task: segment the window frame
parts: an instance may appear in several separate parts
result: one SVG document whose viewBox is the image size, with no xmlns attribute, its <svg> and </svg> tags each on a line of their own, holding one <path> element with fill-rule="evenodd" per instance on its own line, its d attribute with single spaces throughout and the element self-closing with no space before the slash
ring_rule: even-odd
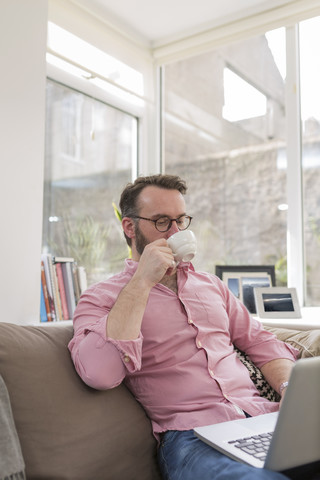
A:
<svg viewBox="0 0 320 480">
<path fill-rule="evenodd" d="M 90 80 L 82 79 L 47 63 L 47 78 L 56 82 L 64 85 L 104 103 L 111 107 L 121 111 L 134 117 L 137 119 L 137 162 L 132 164 L 132 181 L 137 177 L 139 170 L 139 166 L 141 163 L 141 149 L 139 144 L 140 140 L 143 136 L 141 131 L 143 123 L 143 111 L 139 108 L 131 104 L 125 102 L 111 95 L 109 92 L 105 91 L 90 83 Z"/>
<path fill-rule="evenodd" d="M 286 28 L 286 66 L 287 70 L 286 83 L 286 126 L 287 136 L 286 140 L 287 150 L 287 199 L 288 203 L 287 222 L 287 283 L 289 288 L 296 287 L 300 305 L 305 305 L 306 278 L 306 274 L 304 254 L 304 233 L 303 210 L 302 171 L 302 143 L 301 120 L 301 112 L 300 101 L 301 97 L 300 82 L 299 59 L 299 27 L 298 23 L 293 26 Z"/>
</svg>

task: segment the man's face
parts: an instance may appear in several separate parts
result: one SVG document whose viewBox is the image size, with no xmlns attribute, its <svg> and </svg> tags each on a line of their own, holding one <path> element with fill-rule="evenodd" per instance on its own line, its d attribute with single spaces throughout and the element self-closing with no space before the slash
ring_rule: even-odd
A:
<svg viewBox="0 0 320 480">
<path fill-rule="evenodd" d="M 141 193 L 138 200 L 138 215 L 147 218 L 155 220 L 162 216 L 166 216 L 170 218 L 177 218 L 182 215 L 186 214 L 184 196 L 177 190 L 169 190 L 153 186 L 147 186 Z M 135 236 L 133 239 L 133 245 L 140 257 L 146 245 L 160 238 L 168 239 L 170 236 L 179 231 L 179 230 L 175 222 L 173 222 L 170 229 L 166 232 L 159 232 L 155 227 L 155 223 L 141 219 L 136 222 L 135 231 Z"/>
</svg>

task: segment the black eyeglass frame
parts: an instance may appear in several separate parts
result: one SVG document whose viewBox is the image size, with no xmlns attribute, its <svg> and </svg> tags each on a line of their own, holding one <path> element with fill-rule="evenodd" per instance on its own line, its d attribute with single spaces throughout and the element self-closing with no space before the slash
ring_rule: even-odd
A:
<svg viewBox="0 0 320 480">
<path fill-rule="evenodd" d="M 160 217 L 156 220 L 148 218 L 135 215 L 132 215 L 129 217 L 134 218 L 141 219 L 153 222 L 158 232 L 164 233 L 170 230 L 173 221 L 175 221 L 180 232 L 181 231 L 186 230 L 190 225 L 193 217 L 188 215 L 182 215 L 179 217 L 175 219 L 171 219 L 168 217 L 164 216 Z M 168 227 L 164 230 L 160 230 L 157 226 L 157 222 L 164 218 L 168 218 L 169 222 Z M 189 220 L 189 221 L 188 225 L 184 228 L 180 228 L 178 222 L 182 217 L 184 217 Z"/>
</svg>

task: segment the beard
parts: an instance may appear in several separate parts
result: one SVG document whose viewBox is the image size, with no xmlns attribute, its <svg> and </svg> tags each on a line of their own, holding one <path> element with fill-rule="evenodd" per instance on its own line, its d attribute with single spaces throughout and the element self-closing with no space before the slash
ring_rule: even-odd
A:
<svg viewBox="0 0 320 480">
<path fill-rule="evenodd" d="M 138 225 L 136 225 L 135 230 L 135 245 L 136 249 L 140 256 L 141 255 L 142 255 L 144 249 L 146 245 L 147 245 L 150 243 L 146 237 L 143 234 L 140 229 Z"/>
</svg>

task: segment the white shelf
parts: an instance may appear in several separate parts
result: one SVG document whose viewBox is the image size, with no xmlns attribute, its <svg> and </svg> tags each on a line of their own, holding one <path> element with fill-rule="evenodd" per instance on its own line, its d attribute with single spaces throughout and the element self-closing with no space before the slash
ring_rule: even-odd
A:
<svg viewBox="0 0 320 480">
<path fill-rule="evenodd" d="M 301 318 L 278 318 L 270 319 L 260 318 L 255 316 L 256 319 L 262 322 L 262 324 L 271 327 L 288 328 L 290 329 L 301 330 L 320 329 L 320 307 L 301 307 Z"/>
<path fill-rule="evenodd" d="M 35 322 L 30 325 L 35 326 L 39 326 L 48 327 L 55 326 L 59 326 L 63 327 L 73 325 L 73 321 L 71 320 L 63 320 L 63 321 L 45 322 Z"/>
<path fill-rule="evenodd" d="M 261 318 L 254 316 L 257 320 L 261 321 L 263 325 L 274 327 L 294 329 L 297 330 L 301 330 L 320 329 L 320 307 L 302 307 L 301 310 L 301 318 L 281 318 L 269 319 Z M 39 326 L 47 326 L 47 327 L 59 325 L 62 326 L 71 325 L 73 324 L 72 320 L 65 320 L 67 321 L 55 322 L 45 322 L 41 323 L 39 322 L 32 324 Z"/>
</svg>

